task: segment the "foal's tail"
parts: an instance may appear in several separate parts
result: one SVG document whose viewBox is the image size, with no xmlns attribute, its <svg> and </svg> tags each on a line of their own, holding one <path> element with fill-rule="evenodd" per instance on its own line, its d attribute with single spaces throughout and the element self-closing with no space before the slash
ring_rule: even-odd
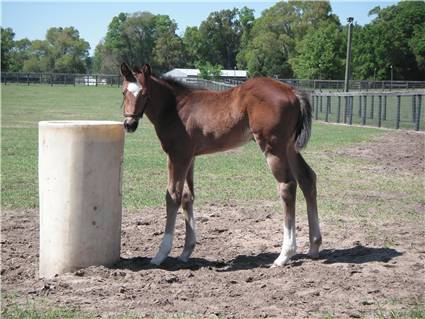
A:
<svg viewBox="0 0 425 319">
<path fill-rule="evenodd" d="M 298 119 L 296 135 L 295 136 L 295 146 L 298 151 L 306 146 L 310 138 L 311 133 L 312 117 L 312 111 L 310 102 L 307 93 L 298 91 L 295 91 L 295 95 L 296 95 L 299 101 L 300 105 L 300 114 Z"/>
</svg>

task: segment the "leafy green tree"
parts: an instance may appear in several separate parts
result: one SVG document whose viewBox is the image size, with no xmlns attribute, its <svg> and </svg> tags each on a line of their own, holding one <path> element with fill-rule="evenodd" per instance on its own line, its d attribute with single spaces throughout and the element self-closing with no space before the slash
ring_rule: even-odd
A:
<svg viewBox="0 0 425 319">
<path fill-rule="evenodd" d="M 353 37 L 353 73 L 355 77 L 360 79 L 373 78 L 384 80 L 390 78 L 390 68 L 393 67 L 394 79 L 401 80 L 420 80 L 425 78 L 425 71 L 422 64 L 423 56 L 421 47 L 423 36 L 423 30 L 425 22 L 425 2 L 404 1 L 383 9 L 376 7 L 369 13 L 378 15 L 371 23 L 362 28 L 360 32 Z"/>
<path fill-rule="evenodd" d="M 153 58 L 153 65 L 161 73 L 169 70 L 177 66 L 185 65 L 185 60 L 184 47 L 182 39 L 176 35 L 177 24 L 167 16 L 161 15 L 157 15 L 155 18 L 155 44 L 152 52 Z"/>
<path fill-rule="evenodd" d="M 208 62 L 203 63 L 199 62 L 196 65 L 200 72 L 200 77 L 204 79 L 215 79 L 219 78 L 222 70 L 223 69 L 221 65 L 214 65 L 207 61 Z"/>
<path fill-rule="evenodd" d="M 14 46 L 11 54 L 11 58 L 12 62 L 9 68 L 9 71 L 15 72 L 19 72 L 23 70 L 24 62 L 30 58 L 30 49 L 32 44 L 31 41 L 26 38 L 20 40 L 14 41 Z"/>
<path fill-rule="evenodd" d="M 255 21 L 251 31 L 251 39 L 249 43 L 238 56 L 238 62 L 240 66 L 247 65 L 250 75 L 277 75 L 285 77 L 290 77 L 294 74 L 288 60 L 296 54 L 295 49 L 297 41 L 300 41 L 310 28 L 317 28 L 318 25 L 323 22 L 340 24 L 337 18 L 332 12 L 328 2 L 314 2 L 292 1 L 290 2 L 279 2 L 262 13 L 261 17 Z"/>
<path fill-rule="evenodd" d="M 9 71 L 11 62 L 11 56 L 14 45 L 14 38 L 15 34 L 11 28 L 1 28 L 1 68 L 2 72 Z"/>
<path fill-rule="evenodd" d="M 344 75 L 345 57 L 345 40 L 342 32 L 342 28 L 334 23 L 321 24 L 318 28 L 309 30 L 302 40 L 296 44 L 296 56 L 290 60 L 291 65 L 297 78 L 308 79 L 342 79 Z"/>
<path fill-rule="evenodd" d="M 245 53 L 252 38 L 251 33 L 255 19 L 254 14 L 254 10 L 250 9 L 244 6 L 239 12 L 239 17 L 241 28 L 241 34 L 240 47 L 236 59 L 238 68 L 243 69 L 247 69 L 246 61 L 244 58 Z"/>
<path fill-rule="evenodd" d="M 184 34 L 182 39 L 185 52 L 186 56 L 185 60 L 188 67 L 194 68 L 197 62 L 203 59 L 202 53 L 203 49 L 203 42 L 198 27 L 187 27 Z"/>
<path fill-rule="evenodd" d="M 4 72 L 10 71 L 11 72 L 18 72 L 23 70 L 23 66 L 25 61 L 29 58 L 29 49 L 31 45 L 31 40 L 30 42 L 27 38 L 15 41 L 14 38 L 15 34 L 11 28 L 1 28 L 1 70 Z"/>
<path fill-rule="evenodd" d="M 47 31 L 46 38 L 51 65 L 53 72 L 74 73 L 82 73 L 86 72 L 86 61 L 88 57 L 88 51 L 90 47 L 89 43 L 79 37 L 79 31 L 72 27 L 63 28 L 59 27 L 60 28 L 51 28 Z"/>
<path fill-rule="evenodd" d="M 248 70 L 251 76 L 268 76 L 289 75 L 293 73 L 288 62 L 288 53 L 284 45 L 283 46 L 285 35 L 282 35 L 282 38 L 278 37 L 272 32 L 265 32 L 258 35 L 253 39 L 245 56 Z"/>
<path fill-rule="evenodd" d="M 86 73 L 87 67 L 88 51 L 90 47 L 88 42 L 80 38 L 78 30 L 73 27 L 64 28 L 60 27 L 58 28 L 50 28 L 47 32 L 45 40 L 37 40 L 33 41 L 28 49 L 28 57 L 23 64 L 23 71 L 28 72 L 43 72 L 66 73 Z"/>
<path fill-rule="evenodd" d="M 422 25 L 417 25 L 414 30 L 413 34 L 409 41 L 409 46 L 412 51 L 413 55 L 414 54 L 419 71 L 423 74 L 425 71 L 425 23 L 420 24 Z"/>
<path fill-rule="evenodd" d="M 213 12 L 201 23 L 200 27 L 188 27 L 185 31 L 183 38 L 183 43 L 185 48 L 186 60 L 186 65 L 192 67 L 197 65 L 200 61 L 204 62 L 208 62 L 212 65 L 221 65 L 228 69 L 234 69 L 237 63 L 237 56 L 242 47 L 246 46 L 250 38 L 250 33 L 255 19 L 254 17 L 253 10 L 246 7 L 240 9 L 234 8 L 230 10 L 224 10 Z"/>
<path fill-rule="evenodd" d="M 118 16 L 114 17 L 108 27 L 108 31 L 103 41 L 96 48 L 93 60 L 94 70 L 109 73 L 117 73 L 122 62 L 125 62 L 134 67 L 141 66 L 145 63 L 150 63 L 155 70 L 159 71 L 163 71 L 181 64 L 184 59 L 184 53 L 182 40 L 176 34 L 177 24 L 168 15 L 154 15 L 149 12 L 137 12 L 132 14 L 120 13 Z"/>
<path fill-rule="evenodd" d="M 30 58 L 24 62 L 23 72 L 53 72 L 53 68 L 52 65 L 54 62 L 50 55 L 49 50 L 48 42 L 44 40 L 34 40 L 31 45 L 30 49 Z"/>
<path fill-rule="evenodd" d="M 141 65 L 145 62 L 150 62 L 153 45 L 153 37 L 154 15 L 148 12 L 137 12 L 132 14 L 121 13 L 114 17 L 110 23 L 104 40 L 98 44 L 95 50 L 94 61 L 94 70 L 104 73 L 109 73 L 114 74 L 118 73 L 119 66 L 123 61 L 133 66 Z"/>
<path fill-rule="evenodd" d="M 153 50 L 153 57 L 154 65 L 158 71 L 163 72 L 171 69 L 185 64 L 184 48 L 182 40 L 178 36 L 173 33 L 168 33 L 168 32 L 161 35 L 156 41 L 155 46 Z"/>
<path fill-rule="evenodd" d="M 241 33 L 241 25 L 239 19 L 239 10 L 235 8 L 231 10 L 224 10 L 213 12 L 208 16 L 206 20 L 202 22 L 199 28 L 200 36 L 202 42 L 201 51 L 202 59 L 208 61 L 213 64 L 219 64 L 224 66 L 228 69 L 233 69 L 236 64 L 236 56 L 239 49 Z"/>
</svg>

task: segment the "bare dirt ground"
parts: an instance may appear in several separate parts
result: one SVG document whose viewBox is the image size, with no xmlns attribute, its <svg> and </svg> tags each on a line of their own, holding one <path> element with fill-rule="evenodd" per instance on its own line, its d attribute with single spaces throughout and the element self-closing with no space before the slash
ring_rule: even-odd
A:
<svg viewBox="0 0 425 319">
<path fill-rule="evenodd" d="M 176 260 L 183 247 L 184 225 L 180 215 L 172 256 L 159 268 L 149 265 L 150 257 L 154 255 L 161 241 L 165 215 L 162 207 L 144 209 L 137 213 L 124 212 L 122 230 L 122 260 L 112 268 L 93 266 L 79 271 L 58 276 L 52 280 L 37 279 L 38 255 L 38 211 L 2 212 L 2 284 L 3 306 L 13 302 L 24 303 L 28 300 L 43 300 L 47 307 L 65 306 L 102 316 L 109 316 L 126 313 L 149 317 L 160 315 L 189 314 L 204 317 L 217 316 L 227 318 L 321 318 L 328 314 L 338 318 L 352 318 L 369 317 L 390 310 L 401 311 L 424 305 L 425 277 L 425 230 L 423 222 L 398 220 L 371 225 L 343 215 L 338 220 L 321 222 L 324 241 L 319 260 L 311 260 L 305 254 L 308 249 L 308 228 L 305 212 L 297 214 L 298 253 L 286 268 L 268 268 L 279 253 L 282 236 L 282 217 L 267 203 L 254 203 L 243 208 L 231 204 L 218 206 L 213 204 L 196 207 L 198 244 L 192 257 L 186 265 Z M 374 142 L 341 151 L 345 155 L 378 160 L 383 171 L 396 169 L 409 171 L 413 174 L 423 174 L 424 160 L 423 147 L 424 135 L 404 133 L 388 133 Z M 407 142 L 411 146 L 404 149 Z"/>
<path fill-rule="evenodd" d="M 377 167 L 384 171 L 404 170 L 412 173 L 423 174 L 425 173 L 425 135 L 423 132 L 417 133 L 419 132 L 399 131 L 401 132 L 391 132 L 379 138 L 372 143 L 365 143 L 341 150 L 337 154 L 347 155 L 367 159 L 373 161 L 378 164 Z"/>
</svg>

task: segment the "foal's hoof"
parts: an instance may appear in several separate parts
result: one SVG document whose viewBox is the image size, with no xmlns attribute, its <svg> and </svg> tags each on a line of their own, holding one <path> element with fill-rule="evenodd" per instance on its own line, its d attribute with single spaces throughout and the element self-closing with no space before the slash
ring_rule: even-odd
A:
<svg viewBox="0 0 425 319">
<path fill-rule="evenodd" d="M 151 259 L 150 264 L 157 266 L 160 266 L 162 262 L 166 259 L 166 257 L 160 256 L 155 256 L 155 257 Z"/>
<path fill-rule="evenodd" d="M 288 253 L 286 255 L 280 256 L 274 261 L 271 267 L 272 268 L 278 267 L 282 267 L 286 265 L 289 261 L 291 257 L 295 255 L 295 252 L 292 252 Z"/>
<path fill-rule="evenodd" d="M 183 256 L 179 256 L 178 259 L 180 262 L 187 263 L 189 261 L 189 257 Z"/>
<path fill-rule="evenodd" d="M 152 259 L 150 262 L 151 265 L 158 266 L 161 264 L 161 261 L 156 260 Z"/>
<path fill-rule="evenodd" d="M 310 250 L 308 254 L 308 256 L 312 259 L 318 259 L 319 257 L 319 251 L 317 250 Z"/>
</svg>

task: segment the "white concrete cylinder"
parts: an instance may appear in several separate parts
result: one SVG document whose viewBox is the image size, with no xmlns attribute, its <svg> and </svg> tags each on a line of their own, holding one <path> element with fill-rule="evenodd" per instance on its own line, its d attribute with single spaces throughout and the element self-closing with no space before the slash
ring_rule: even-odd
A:
<svg viewBox="0 0 425 319">
<path fill-rule="evenodd" d="M 92 265 L 111 265 L 120 259 L 122 202 L 121 183 L 124 140 L 124 130 L 121 122 L 103 121 L 41 121 L 39 125 L 39 183 L 40 217 L 40 254 L 39 277 L 50 278 L 58 274 L 72 271 Z"/>
</svg>

